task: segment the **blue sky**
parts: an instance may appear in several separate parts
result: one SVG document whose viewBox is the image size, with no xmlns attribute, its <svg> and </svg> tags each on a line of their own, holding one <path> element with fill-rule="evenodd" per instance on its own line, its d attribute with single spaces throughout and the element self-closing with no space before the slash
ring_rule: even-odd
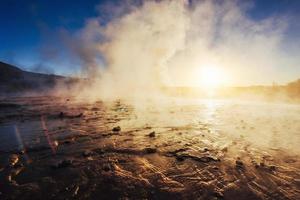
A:
<svg viewBox="0 0 300 200">
<path fill-rule="evenodd" d="M 67 74 L 71 74 L 78 68 L 70 65 L 76 65 L 68 55 L 63 53 L 57 56 L 53 51 L 51 55 L 51 46 L 58 47 L 61 45 L 56 38 L 59 32 L 66 31 L 71 34 L 82 28 L 87 19 L 101 15 L 101 11 L 96 6 L 107 3 L 107 1 L 91 0 L 73 0 L 71 1 L 65 0 L 2 0 L 0 2 L 0 60 L 9 63 L 14 64 L 26 70 L 39 71 L 42 69 L 50 73 Z M 287 32 L 287 48 L 290 43 L 294 43 L 295 40 L 299 41 L 300 35 L 300 1 L 296 0 L 258 0 L 254 1 L 248 0 L 255 6 L 247 13 L 250 17 L 256 20 L 260 20 L 273 15 L 288 16 L 291 22 Z M 44 57 L 46 48 L 46 54 L 51 56 Z M 51 59 L 52 54 L 57 59 Z"/>
</svg>

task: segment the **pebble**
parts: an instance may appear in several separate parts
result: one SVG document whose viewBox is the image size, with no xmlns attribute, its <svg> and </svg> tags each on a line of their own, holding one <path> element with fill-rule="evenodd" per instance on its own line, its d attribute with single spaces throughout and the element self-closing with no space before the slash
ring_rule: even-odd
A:
<svg viewBox="0 0 300 200">
<path fill-rule="evenodd" d="M 242 161 L 238 160 L 236 160 L 236 167 L 239 168 L 244 168 L 244 163 Z"/>
<path fill-rule="evenodd" d="M 72 166 L 73 162 L 73 160 L 67 159 L 63 160 L 62 160 L 57 163 L 53 165 L 52 164 L 52 168 L 56 169 L 60 168 L 64 168 L 67 167 Z"/>
<path fill-rule="evenodd" d="M 121 131 L 121 127 L 119 126 L 117 126 L 112 129 L 113 132 L 117 132 Z"/>
<path fill-rule="evenodd" d="M 270 167 L 269 165 L 269 169 L 272 171 L 275 171 L 276 170 L 276 166 L 272 165 Z"/>
<path fill-rule="evenodd" d="M 109 164 L 104 164 L 103 166 L 103 170 L 106 171 L 110 171 L 111 169 L 111 165 Z"/>
<path fill-rule="evenodd" d="M 77 195 L 79 190 L 79 186 L 76 186 L 75 190 L 74 191 L 73 196 L 76 196 Z"/>
<path fill-rule="evenodd" d="M 150 137 L 155 137 L 156 135 L 155 131 L 152 132 L 147 135 Z"/>
<path fill-rule="evenodd" d="M 16 154 L 12 154 L 9 159 L 9 164 L 12 168 L 14 166 L 18 163 L 19 159 L 19 156 Z"/>
<path fill-rule="evenodd" d="M 56 148 L 59 144 L 59 143 L 56 139 L 53 143 L 53 144 Z"/>
<path fill-rule="evenodd" d="M 100 148 L 95 148 L 97 149 L 92 150 L 98 154 L 104 154 L 106 152 L 104 150 Z"/>
<path fill-rule="evenodd" d="M 84 157 L 88 157 L 93 155 L 94 153 L 93 152 L 89 150 L 84 150 L 86 151 L 82 152 L 82 154 Z"/>
<path fill-rule="evenodd" d="M 184 157 L 179 155 L 176 155 L 176 160 L 180 161 L 184 161 Z"/>
<path fill-rule="evenodd" d="M 155 148 L 148 147 L 144 149 L 144 151 L 146 154 L 150 154 L 158 152 L 157 151 L 157 149 Z"/>
</svg>

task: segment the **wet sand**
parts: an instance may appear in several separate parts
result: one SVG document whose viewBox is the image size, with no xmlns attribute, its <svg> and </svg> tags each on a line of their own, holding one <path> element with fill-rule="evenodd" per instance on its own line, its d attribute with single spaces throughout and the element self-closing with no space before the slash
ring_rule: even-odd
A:
<svg viewBox="0 0 300 200">
<path fill-rule="evenodd" d="M 259 116 L 250 105 L 249 110 L 240 108 L 244 105 L 219 102 L 208 102 L 176 104 L 170 104 L 167 108 L 161 109 L 157 106 L 149 106 L 142 111 L 138 111 L 128 103 L 118 101 L 106 102 L 84 103 L 71 99 L 52 97 L 6 98 L 0 101 L 0 199 L 300 199 L 300 156 L 296 147 L 299 143 L 300 109 L 296 107 L 280 108 L 276 106 L 276 112 L 281 113 L 277 118 L 272 113 L 275 109 L 264 106 Z M 280 136 L 286 131 L 285 140 Z M 258 112 L 260 107 L 255 106 Z"/>
</svg>

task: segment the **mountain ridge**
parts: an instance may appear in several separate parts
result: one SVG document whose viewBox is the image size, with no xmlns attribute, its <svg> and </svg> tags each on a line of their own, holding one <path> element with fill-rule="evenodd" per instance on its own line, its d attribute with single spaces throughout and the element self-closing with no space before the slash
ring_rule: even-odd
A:
<svg viewBox="0 0 300 200">
<path fill-rule="evenodd" d="M 57 84 L 62 84 L 60 83 L 66 84 L 72 80 L 72 78 L 51 74 L 45 74 L 33 72 L 26 71 L 19 68 L 13 65 L 0 61 L 0 94 L 25 92 L 38 92 L 47 90 L 55 88 Z"/>
</svg>

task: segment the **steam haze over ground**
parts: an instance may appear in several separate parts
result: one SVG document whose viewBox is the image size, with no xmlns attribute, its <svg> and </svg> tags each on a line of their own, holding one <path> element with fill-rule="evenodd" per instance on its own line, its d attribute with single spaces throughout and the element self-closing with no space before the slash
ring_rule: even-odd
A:
<svg viewBox="0 0 300 200">
<path fill-rule="evenodd" d="M 95 81 L 94 86 L 87 91 L 88 95 L 121 97 L 153 95 L 161 86 L 184 86 L 201 87 L 201 69 L 213 66 L 224 73 L 222 85 L 227 86 L 269 84 L 273 82 L 284 83 L 298 78 L 298 74 L 292 72 L 297 71 L 300 56 L 294 55 L 297 49 L 285 49 L 283 44 L 286 39 L 285 31 L 289 25 L 288 17 L 277 15 L 268 17 L 261 20 L 254 20 L 246 13 L 254 6 L 251 2 L 229 1 L 193 1 L 189 3 L 185 1 L 147 1 L 137 3 L 126 1 L 117 5 L 111 4 L 99 8 L 100 12 L 104 10 L 114 17 L 106 23 L 102 23 L 102 17 L 87 19 L 85 27 L 76 34 L 66 36 L 65 40 L 73 52 L 80 57 L 83 63 L 85 73 Z"/>
<path fill-rule="evenodd" d="M 220 199 L 262 200 L 277 199 L 299 199 L 300 193 L 300 49 L 296 19 L 300 19 L 299 11 L 300 5 L 288 0 L 261 3 L 266 6 L 257 10 L 258 1 L 188 0 L 161 0 L 89 1 L 63 1 L 35 2 L 28 0 L 31 16 L 27 18 L 21 16 L 25 2 L 12 0 L 0 4 L 0 22 L 6 29 L 0 32 L 0 58 L 6 61 L 0 63 L 0 199 Z M 21 69 L 7 63 L 7 59 L 12 59 L 9 48 L 21 53 Z M 30 25 L 31 17 L 37 21 L 44 35 L 36 40 Z M 22 29 L 24 33 L 21 39 L 25 44 L 28 40 L 31 47 L 22 52 L 17 37 L 9 41 L 10 34 L 16 36 Z M 49 14 L 49 27 L 38 17 L 40 13 Z M 74 25 L 51 30 L 57 23 Z M 60 70 L 69 76 L 52 75 Z M 17 18 L 9 18 L 10 13 L 16 14 Z M 41 54 L 40 59 L 34 59 L 35 54 Z M 78 18 L 85 22 L 77 24 Z M 17 26 L 20 19 L 23 26 Z M 291 12 L 283 12 L 284 7 Z M 255 15 L 259 10 L 262 16 Z M 268 14 L 268 8 L 274 11 Z M 5 21 L 1 16 L 4 12 Z"/>
</svg>

